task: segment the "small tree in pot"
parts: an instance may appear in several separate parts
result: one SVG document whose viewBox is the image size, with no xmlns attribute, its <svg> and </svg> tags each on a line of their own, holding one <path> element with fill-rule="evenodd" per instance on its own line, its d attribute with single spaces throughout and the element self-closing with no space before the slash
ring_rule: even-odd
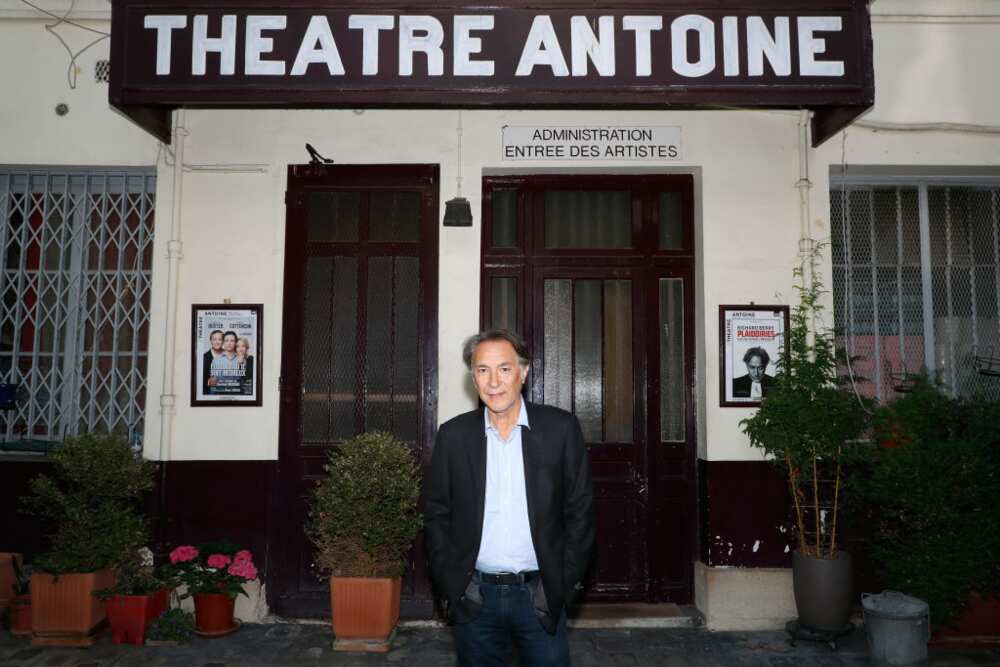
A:
<svg viewBox="0 0 1000 667">
<path fill-rule="evenodd" d="M 843 502 L 845 467 L 868 451 L 857 439 L 868 428 L 868 402 L 842 386 L 832 332 L 822 323 L 824 286 L 816 271 L 819 246 L 794 270 L 799 301 L 792 309 L 789 328 L 782 342 L 775 381 L 755 415 L 740 422 L 752 445 L 761 448 L 786 474 L 795 515 L 798 548 L 793 554 L 793 583 L 800 624 L 814 630 L 837 631 L 846 626 L 852 601 L 851 556 L 838 547 L 838 512 Z"/>
<path fill-rule="evenodd" d="M 141 508 L 142 497 L 154 484 L 154 463 L 136 458 L 125 439 L 110 435 L 87 435 L 68 439 L 53 456 L 52 475 L 40 475 L 31 481 L 32 496 L 22 499 L 28 511 L 51 520 L 56 530 L 51 536 L 51 549 L 36 560 L 31 585 L 33 626 L 36 643 L 81 645 L 92 641 L 91 634 L 105 618 L 105 610 L 92 592 L 114 585 L 114 569 L 134 555 L 147 539 L 146 523 Z"/>
<path fill-rule="evenodd" d="M 331 599 L 335 648 L 349 650 L 368 647 L 374 650 L 387 650 L 389 638 L 398 620 L 401 577 L 405 570 L 405 556 L 422 525 L 422 518 L 418 510 L 420 488 L 419 469 L 408 446 L 388 433 L 371 431 L 352 438 L 331 452 L 325 468 L 327 474 L 310 495 L 307 533 L 316 548 L 316 565 L 322 573 L 331 575 Z"/>
</svg>

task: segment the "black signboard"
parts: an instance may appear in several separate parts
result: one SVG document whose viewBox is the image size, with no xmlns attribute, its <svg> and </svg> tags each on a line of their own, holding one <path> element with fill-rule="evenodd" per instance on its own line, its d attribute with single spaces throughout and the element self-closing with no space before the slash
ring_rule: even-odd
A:
<svg viewBox="0 0 1000 667">
<path fill-rule="evenodd" d="M 497 6 L 453 1 L 401 5 L 375 0 L 352 3 L 246 0 L 205 3 L 191 1 L 113 0 L 110 102 L 163 140 L 169 140 L 169 110 L 182 106 L 303 107 L 626 108 L 814 108 L 814 144 L 827 138 L 874 103 L 870 20 L 865 0 L 786 1 L 766 0 L 739 4 L 705 0 L 607 3 L 517 0 Z"/>
</svg>

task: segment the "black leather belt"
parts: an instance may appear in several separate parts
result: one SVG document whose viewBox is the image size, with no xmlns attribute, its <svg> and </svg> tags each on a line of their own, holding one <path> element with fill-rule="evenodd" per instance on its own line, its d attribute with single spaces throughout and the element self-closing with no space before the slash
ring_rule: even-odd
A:
<svg viewBox="0 0 1000 667">
<path fill-rule="evenodd" d="M 475 579 L 482 583 L 497 585 L 504 585 L 513 586 L 526 584 L 531 582 L 538 578 L 540 574 L 539 571 L 533 571 L 514 573 L 507 572 L 495 573 L 487 573 L 475 570 Z"/>
</svg>

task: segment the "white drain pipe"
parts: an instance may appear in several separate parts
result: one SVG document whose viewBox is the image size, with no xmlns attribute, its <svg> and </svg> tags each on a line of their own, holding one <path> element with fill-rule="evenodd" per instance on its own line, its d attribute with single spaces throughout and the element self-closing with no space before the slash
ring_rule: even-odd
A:
<svg viewBox="0 0 1000 667">
<path fill-rule="evenodd" d="M 169 220 L 169 239 L 167 245 L 167 270 L 166 316 L 163 359 L 163 375 L 160 398 L 160 427 L 159 458 L 164 475 L 166 467 L 162 463 L 170 459 L 172 446 L 172 430 L 176 399 L 174 381 L 176 356 L 175 352 L 177 319 L 177 302 L 179 263 L 182 257 L 182 244 L 180 238 L 184 151 L 185 139 L 188 133 L 185 126 L 185 110 L 179 109 L 174 112 L 173 144 L 174 148 L 171 213 Z"/>
<path fill-rule="evenodd" d="M 796 184 L 800 197 L 800 235 L 799 248 L 800 254 L 804 257 L 812 252 L 814 242 L 811 236 L 811 230 L 810 191 L 812 187 L 812 183 L 809 177 L 809 151 L 811 110 L 801 109 L 799 116 L 798 131 L 799 165 L 799 178 Z"/>
</svg>

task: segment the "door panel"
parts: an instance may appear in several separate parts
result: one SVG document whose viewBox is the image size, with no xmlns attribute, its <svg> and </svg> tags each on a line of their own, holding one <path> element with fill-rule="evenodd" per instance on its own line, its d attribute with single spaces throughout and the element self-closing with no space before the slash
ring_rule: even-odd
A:
<svg viewBox="0 0 1000 667">
<path fill-rule="evenodd" d="M 269 604 L 277 613 L 298 616 L 328 616 L 329 590 L 312 569 L 312 549 L 302 530 L 307 514 L 305 498 L 322 474 L 329 452 L 344 440 L 367 430 L 387 430 L 409 444 L 422 464 L 428 460 L 436 420 L 437 238 L 437 167 L 337 166 L 290 167 L 289 176 L 280 414 L 279 477 L 272 505 L 271 568 L 268 579 Z M 432 606 L 422 545 L 415 546 L 403 590 L 403 614 L 429 617 Z"/>
<path fill-rule="evenodd" d="M 571 411 L 578 417 L 591 456 L 598 535 L 616 537 L 599 541 L 587 595 L 595 599 L 608 596 L 641 599 L 645 598 L 644 573 L 645 534 L 643 527 L 645 513 L 643 497 L 644 434 L 634 426 L 642 420 L 635 398 L 637 394 L 635 359 L 633 353 L 635 336 L 633 279 L 630 272 L 618 270 L 614 276 L 604 277 L 607 272 L 590 269 L 548 268 L 537 270 L 535 292 L 544 294 L 534 320 L 543 323 L 542 344 L 533 347 L 545 371 L 531 383 L 535 400 Z"/>
</svg>

